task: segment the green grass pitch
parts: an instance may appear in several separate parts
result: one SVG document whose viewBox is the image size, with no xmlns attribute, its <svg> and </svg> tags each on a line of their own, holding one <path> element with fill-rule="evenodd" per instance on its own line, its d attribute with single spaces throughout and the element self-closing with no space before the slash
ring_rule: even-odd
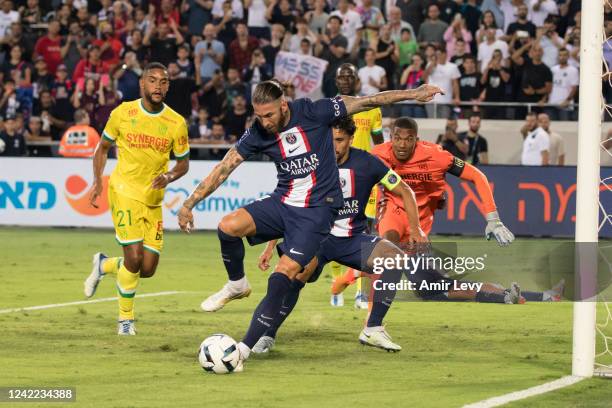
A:
<svg viewBox="0 0 612 408">
<path fill-rule="evenodd" d="M 156 277 L 140 281 L 139 294 L 173 290 L 186 292 L 176 295 L 136 299 L 138 336 L 127 338 L 116 336 L 117 307 L 115 301 L 26 312 L 0 313 L 0 386 L 71 386 L 77 389 L 77 402 L 64 405 L 70 407 L 336 407 L 359 406 L 400 407 L 455 407 L 548 382 L 571 373 L 572 303 L 505 305 L 454 303 L 396 302 L 386 320 L 387 330 L 404 349 L 396 355 L 361 346 L 357 340 L 366 312 L 354 310 L 348 298 L 346 307 L 333 310 L 329 305 L 329 274 L 326 270 L 319 282 L 304 289 L 297 308 L 280 332 L 276 348 L 266 357 L 255 356 L 246 363 L 244 373 L 222 376 L 204 373 L 195 358 L 199 343 L 211 333 L 224 332 L 239 340 L 248 326 L 253 309 L 264 294 L 267 275 L 255 268 L 260 248 L 247 248 L 246 271 L 254 290 L 250 298 L 234 302 L 218 313 L 200 312 L 199 303 L 224 283 L 225 275 L 215 234 L 202 232 L 188 236 L 169 232 Z M 112 256 L 121 253 L 110 230 L 1 228 L 0 309 L 24 307 L 83 300 L 82 281 L 90 271 L 92 254 L 100 250 Z M 559 391 L 514 403 L 509 406 L 548 407 L 609 407 L 612 403 L 612 381 L 592 378 Z M 103 280 L 95 298 L 115 296 L 114 282 L 108 278 Z M 14 406 L 50 406 L 46 403 Z M 538 240 L 529 241 L 537 249 Z"/>
</svg>

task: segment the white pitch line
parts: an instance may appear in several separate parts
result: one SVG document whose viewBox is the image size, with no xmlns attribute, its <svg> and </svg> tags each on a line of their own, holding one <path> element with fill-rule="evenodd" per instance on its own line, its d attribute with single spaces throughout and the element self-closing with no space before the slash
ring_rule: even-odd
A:
<svg viewBox="0 0 612 408">
<path fill-rule="evenodd" d="M 524 390 L 518 391 L 466 405 L 462 408 L 488 408 L 497 407 L 505 404 L 511 402 L 542 394 L 569 386 L 577 383 L 585 379 L 585 377 L 574 376 L 570 375 L 570 376 L 563 377 L 554 381 L 529 388 Z"/>
<path fill-rule="evenodd" d="M 50 304 L 46 305 L 32 306 L 20 308 L 0 309 L 0 314 L 37 310 L 47 309 L 54 308 L 77 305 L 114 301 L 118 299 L 117 297 L 111 297 L 105 298 L 91 300 L 79 301 L 64 303 Z M 166 291 L 162 292 L 140 294 L 136 298 L 150 297 L 172 295 L 181 293 L 185 293 L 181 291 Z"/>
</svg>

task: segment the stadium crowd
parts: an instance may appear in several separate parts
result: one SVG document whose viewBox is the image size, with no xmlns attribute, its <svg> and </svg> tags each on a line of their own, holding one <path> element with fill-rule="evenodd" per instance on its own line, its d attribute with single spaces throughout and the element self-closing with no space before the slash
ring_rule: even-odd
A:
<svg viewBox="0 0 612 408">
<path fill-rule="evenodd" d="M 552 120 L 576 120 L 580 33 L 580 0 L 148 0 L 14 0 L 0 0 L 0 70 L 1 82 L 0 111 L 4 138 L 15 134 L 25 141 L 59 140 L 67 127 L 86 111 L 90 125 L 100 132 L 113 108 L 122 102 L 139 98 L 138 78 L 146 62 L 158 61 L 168 66 L 171 83 L 166 103 L 189 120 L 190 143 L 223 144 L 234 143 L 251 120 L 250 90 L 260 81 L 274 77 L 275 57 L 280 50 L 317 56 L 330 62 L 323 76 L 322 94 L 330 97 L 337 93 L 334 78 L 337 67 L 347 61 L 358 66 L 362 95 L 389 89 L 415 88 L 424 83 L 436 84 L 447 92 L 436 97 L 436 104 L 395 106 L 384 114 L 423 117 L 471 116 L 476 111 L 485 119 L 525 119 L 528 103 L 534 104 L 531 110 L 547 113 Z M 612 11 L 606 7 L 606 31 L 612 33 Z M 210 150 L 206 158 L 219 158 L 223 150 Z M 610 46 L 604 57 L 612 62 Z M 46 154 L 43 146 L 37 153 Z"/>
</svg>

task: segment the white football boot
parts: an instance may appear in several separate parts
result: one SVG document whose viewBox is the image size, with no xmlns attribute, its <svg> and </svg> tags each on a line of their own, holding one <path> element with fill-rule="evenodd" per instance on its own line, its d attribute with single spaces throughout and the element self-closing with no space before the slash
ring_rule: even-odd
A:
<svg viewBox="0 0 612 408">
<path fill-rule="evenodd" d="M 92 262 L 93 266 L 90 274 L 84 282 L 84 293 L 87 298 L 92 297 L 95 293 L 98 285 L 105 275 L 101 269 L 101 265 L 103 260 L 107 258 L 103 253 L 99 252 L 94 255 Z"/>
<path fill-rule="evenodd" d="M 344 305 L 344 298 L 342 293 L 335 295 L 332 294 L 331 296 L 330 303 L 332 307 L 343 307 Z"/>
<path fill-rule="evenodd" d="M 267 353 L 274 347 L 275 343 L 275 338 L 268 336 L 263 335 L 265 336 L 260 337 L 260 338 L 251 351 L 256 354 L 260 354 Z"/>
<path fill-rule="evenodd" d="M 251 294 L 251 288 L 245 277 L 239 281 L 229 281 L 223 286 L 221 290 L 206 298 L 201 304 L 201 310 L 208 312 L 214 312 L 222 309 L 225 305 L 231 301 L 247 297 Z"/>
<path fill-rule="evenodd" d="M 355 299 L 354 306 L 356 309 L 367 310 L 368 308 L 368 302 L 366 301 L 362 291 L 357 291 L 355 295 Z"/>
<path fill-rule="evenodd" d="M 359 340 L 361 344 L 374 347 L 380 348 L 389 352 L 396 352 L 401 351 L 402 347 L 399 345 L 392 342 L 391 338 L 382 326 L 376 328 L 372 327 L 363 329 L 359 336 Z"/>
<path fill-rule="evenodd" d="M 136 335 L 134 320 L 119 320 L 118 323 L 118 335 Z"/>
</svg>

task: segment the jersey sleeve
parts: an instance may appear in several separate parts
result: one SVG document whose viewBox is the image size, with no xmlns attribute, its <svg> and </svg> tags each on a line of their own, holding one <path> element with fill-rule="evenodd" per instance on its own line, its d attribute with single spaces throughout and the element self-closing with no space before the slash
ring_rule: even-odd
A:
<svg viewBox="0 0 612 408">
<path fill-rule="evenodd" d="M 238 141 L 235 146 L 236 149 L 241 156 L 246 160 L 255 154 L 260 152 L 259 146 L 257 142 L 257 132 L 253 126 L 244 132 L 242 136 Z"/>
<path fill-rule="evenodd" d="M 341 117 L 347 116 L 347 112 L 345 104 L 340 95 L 333 98 L 324 98 L 313 102 L 308 99 L 304 100 L 305 105 L 304 110 L 307 116 L 319 123 L 328 126 Z"/>
<path fill-rule="evenodd" d="M 177 160 L 181 160 L 185 159 L 189 157 L 190 150 L 188 140 L 188 131 L 187 126 L 185 120 L 182 120 L 175 135 L 173 143 L 173 154 Z"/>
<path fill-rule="evenodd" d="M 438 168 L 442 170 L 442 174 L 447 173 L 451 174 L 458 177 L 462 174 L 465 167 L 465 162 L 462 160 L 454 156 L 449 152 L 441 148 L 441 146 L 436 146 L 437 148 L 434 154 L 434 160 Z"/>
<path fill-rule="evenodd" d="M 373 112 L 372 122 L 371 129 L 371 134 L 376 135 L 382 134 L 383 129 L 382 124 L 382 113 L 380 108 L 376 108 Z"/>
<path fill-rule="evenodd" d="M 121 108 L 122 105 L 120 105 L 112 111 L 107 122 L 102 134 L 103 139 L 105 139 L 110 142 L 115 142 L 119 136 L 119 130 L 121 118 L 122 113 Z"/>
</svg>

